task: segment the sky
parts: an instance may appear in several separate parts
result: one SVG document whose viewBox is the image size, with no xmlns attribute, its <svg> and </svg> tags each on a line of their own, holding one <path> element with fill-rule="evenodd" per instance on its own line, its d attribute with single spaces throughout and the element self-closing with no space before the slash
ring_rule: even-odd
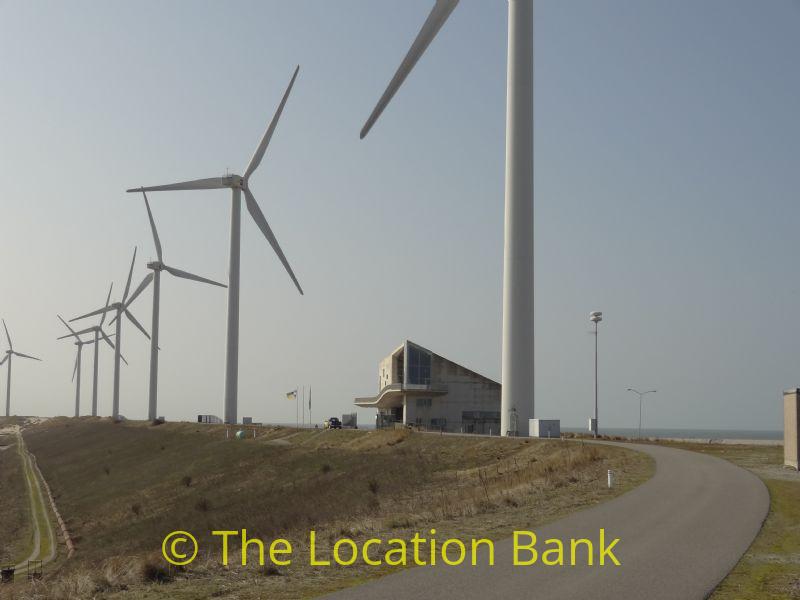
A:
<svg viewBox="0 0 800 600">
<path fill-rule="evenodd" d="M 284 393 L 311 385 L 314 421 L 353 410 L 352 398 L 377 393 L 377 362 L 407 338 L 496 380 L 500 378 L 507 3 L 503 0 L 463 0 L 365 141 L 357 134 L 431 8 L 432 0 L 355 0 L 64 2 L 0 0 L 0 308 L 16 350 L 41 357 L 44 362 L 14 360 L 12 414 L 72 415 L 74 345 L 55 339 L 66 332 L 55 315 L 71 318 L 102 306 L 111 281 L 118 299 L 136 245 L 135 286 L 155 252 L 142 197 L 124 189 L 243 171 L 298 63 L 301 71 L 268 151 L 250 185 L 306 292 L 302 298 L 245 210 L 242 225 L 239 415 L 269 422 L 294 422 L 296 406 Z M 603 310 L 599 341 L 600 427 L 634 427 L 639 403 L 628 387 L 659 390 L 646 399 L 645 426 L 676 428 L 781 429 L 781 390 L 800 385 L 800 360 L 796 229 L 800 216 L 800 150 L 799 1 L 665 1 L 537 0 L 535 21 L 535 414 L 541 418 L 560 418 L 563 426 L 584 426 L 593 408 L 594 343 L 588 313 Z M 223 412 L 226 290 L 162 276 L 159 414 L 173 420 Z M 214 279 L 227 280 L 229 192 L 219 191 L 153 193 L 150 197 L 167 264 Z M 135 328 L 124 325 L 121 412 L 129 418 L 146 417 L 149 343 Z M 110 414 L 113 354 L 101 349 L 100 413 Z M 150 329 L 151 297 L 148 291 L 131 306 L 136 317 Z M 90 410 L 91 349 L 84 354 L 83 414 Z M 373 423 L 373 410 L 360 410 L 359 421 Z"/>
</svg>

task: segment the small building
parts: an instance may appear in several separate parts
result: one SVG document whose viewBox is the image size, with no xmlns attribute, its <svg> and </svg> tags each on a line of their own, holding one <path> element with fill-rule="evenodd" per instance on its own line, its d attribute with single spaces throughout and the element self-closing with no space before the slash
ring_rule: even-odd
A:
<svg viewBox="0 0 800 600">
<path fill-rule="evenodd" d="M 500 434 L 500 408 L 501 384 L 492 380 L 410 341 L 406 341 L 380 362 L 378 368 L 378 392 L 377 396 L 356 398 L 355 405 L 362 408 L 374 407 L 377 411 L 376 428 L 392 428 L 396 426 L 414 426 L 424 429 L 437 431 L 494 434 Z"/>
<path fill-rule="evenodd" d="M 531 437 L 544 438 L 560 438 L 560 420 L 554 419 L 529 419 L 529 429 Z"/>
<path fill-rule="evenodd" d="M 784 456 L 785 465 L 800 471 L 800 446 L 799 442 L 800 434 L 800 389 L 795 388 L 784 391 Z"/>
</svg>

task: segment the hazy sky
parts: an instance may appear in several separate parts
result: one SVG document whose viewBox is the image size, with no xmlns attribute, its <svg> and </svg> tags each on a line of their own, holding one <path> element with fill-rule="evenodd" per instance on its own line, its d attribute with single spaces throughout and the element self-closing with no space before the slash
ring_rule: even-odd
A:
<svg viewBox="0 0 800 600">
<path fill-rule="evenodd" d="M 70 317 L 101 307 L 110 281 L 121 291 L 134 245 L 139 245 L 136 283 L 155 254 L 141 196 L 124 193 L 125 188 L 243 171 L 297 63 L 301 72 L 268 153 L 250 184 L 307 293 L 301 298 L 249 215 L 243 213 L 239 414 L 267 421 L 294 421 L 295 407 L 283 394 L 301 384 L 313 385 L 315 418 L 351 411 L 353 397 L 377 392 L 377 361 L 407 338 L 491 377 L 500 374 L 506 23 L 505 0 L 463 0 L 369 137 L 360 142 L 357 133 L 432 6 L 432 0 L 332 0 L 263 2 L 47 2 L 0 0 L 0 265 L 0 309 L 19 351 L 42 356 L 44 363 L 16 360 L 13 373 L 12 412 L 19 414 L 72 414 L 74 345 L 54 339 L 65 332 L 55 313 Z M 638 405 L 628 386 L 660 390 L 646 401 L 645 425 L 657 427 L 781 428 L 780 390 L 800 384 L 800 281 L 796 275 L 800 176 L 800 75 L 800 3 L 789 1 L 538 1 L 535 9 L 535 91 L 536 415 L 582 426 L 593 407 L 593 344 L 587 313 L 603 310 L 600 343 L 600 426 L 636 426 Z M 226 291 L 166 276 L 162 277 L 160 413 L 173 420 L 222 411 Z M 150 196 L 167 263 L 215 279 L 227 279 L 229 192 L 160 193 Z M 127 324 L 123 331 L 122 413 L 135 419 L 146 416 L 149 344 Z M 112 352 L 101 354 L 100 412 L 111 412 Z M 133 312 L 150 329 L 150 292 L 135 302 Z M 91 352 L 84 353 L 84 414 L 90 404 Z M 372 410 L 359 412 L 361 421 L 373 422 Z"/>
</svg>

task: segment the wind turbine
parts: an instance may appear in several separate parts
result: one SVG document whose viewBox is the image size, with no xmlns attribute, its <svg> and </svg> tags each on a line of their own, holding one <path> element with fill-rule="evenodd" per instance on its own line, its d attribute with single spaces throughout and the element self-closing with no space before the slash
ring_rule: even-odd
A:
<svg viewBox="0 0 800 600">
<path fill-rule="evenodd" d="M 244 193 L 247 208 L 251 216 L 279 258 L 301 295 L 303 291 L 264 215 L 249 188 L 249 179 L 260 164 L 264 156 L 299 71 L 299 65 L 295 71 L 276 111 L 242 176 L 230 174 L 223 177 L 208 178 L 164 185 L 128 189 L 127 192 L 222 189 L 231 188 L 231 206 L 227 327 L 225 388 L 224 411 L 226 423 L 237 423 L 239 320 L 240 253 L 241 195 Z"/>
<path fill-rule="evenodd" d="M 148 269 L 152 269 L 153 295 L 152 324 L 149 391 L 148 419 L 154 421 L 157 417 L 158 344 L 160 304 L 160 284 L 161 270 L 166 271 L 174 276 L 222 287 L 228 286 L 209 279 L 198 276 L 167 265 L 163 263 L 163 257 L 162 248 L 147 196 L 143 189 L 143 194 L 157 254 L 157 260 L 147 264 Z"/>
<path fill-rule="evenodd" d="M 80 417 L 80 396 L 81 374 L 81 364 L 82 346 L 95 344 L 94 378 L 93 397 L 93 416 L 96 416 L 97 371 L 98 363 L 98 353 L 97 348 L 100 338 L 98 332 L 99 327 L 96 326 L 80 332 L 75 332 L 61 316 L 57 315 L 59 319 L 65 326 L 70 331 L 69 335 L 58 337 L 59 340 L 71 337 L 75 337 L 76 355 L 76 359 L 71 380 L 76 381 L 75 413 L 75 417 Z M 87 341 L 83 340 L 80 335 L 94 331 L 95 337 Z M 104 333 L 100 330 L 105 341 L 113 348 L 113 344 Z"/>
<path fill-rule="evenodd" d="M 121 334 L 122 316 L 125 315 L 149 340 L 150 336 L 128 309 L 133 302 L 153 279 L 153 273 L 148 274 L 133 293 L 128 297 L 136 255 L 136 248 L 135 248 L 122 300 L 81 316 L 71 319 L 70 322 L 112 311 L 117 312 L 111 323 L 116 322 L 115 336 L 116 340 L 114 364 L 114 380 L 112 410 L 112 419 L 116 421 L 119 417 L 119 395 L 121 348 Z"/>
<path fill-rule="evenodd" d="M 534 374 L 533 293 L 533 6 L 533 0 L 508 0 L 508 31 L 505 199 L 502 370 L 501 415 L 501 431 L 503 435 L 528 435 L 529 420 L 533 415 Z M 360 138 L 365 137 L 457 5 L 459 0 L 437 0 L 412 45 L 361 131 Z M 510 431 L 511 413 L 516 412 L 519 431 Z"/>
<path fill-rule="evenodd" d="M 6 407 L 6 417 L 10 417 L 10 401 L 11 379 L 11 370 L 12 356 L 14 356 L 41 361 L 39 358 L 15 351 L 5 322 L 3 319 L 2 321 L 9 348 L 6 352 L 6 356 L 0 361 L 0 365 L 7 361 L 8 362 L 7 371 Z"/>
<path fill-rule="evenodd" d="M 93 386 L 92 393 L 92 416 L 97 416 L 98 382 L 99 358 L 99 339 L 101 338 L 114 350 L 114 345 L 102 328 L 107 313 L 103 312 L 99 324 L 77 332 L 74 332 L 66 322 L 64 323 L 72 333 L 58 338 L 59 340 L 74 336 L 77 337 L 86 333 L 92 333 L 94 337 Z M 113 282 L 109 290 L 105 307 L 109 306 L 110 297 L 113 286 Z M 125 358 L 121 354 L 120 359 L 127 364 Z"/>
</svg>

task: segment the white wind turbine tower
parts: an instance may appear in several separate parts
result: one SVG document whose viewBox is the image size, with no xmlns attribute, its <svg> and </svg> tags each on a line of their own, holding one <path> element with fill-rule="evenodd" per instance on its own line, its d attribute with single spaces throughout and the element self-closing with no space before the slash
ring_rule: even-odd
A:
<svg viewBox="0 0 800 600">
<path fill-rule="evenodd" d="M 158 346 L 160 303 L 160 284 L 161 270 L 166 271 L 174 276 L 222 287 L 227 287 L 225 285 L 164 264 L 161 243 L 146 194 L 143 190 L 143 194 L 157 254 L 157 260 L 147 264 L 148 268 L 152 270 L 153 292 L 152 324 L 149 391 L 148 419 L 152 421 L 157 418 Z M 146 279 L 145 287 L 150 282 Z"/>
<path fill-rule="evenodd" d="M 502 370 L 501 415 L 501 434 L 527 435 L 529 420 L 533 415 L 534 377 L 533 296 L 533 14 L 533 0 L 508 0 L 508 31 L 505 199 Z M 408 52 L 359 135 L 364 138 L 457 5 L 459 0 L 437 0 Z M 516 413 L 520 429 L 515 432 L 510 431 L 512 411 Z"/>
<path fill-rule="evenodd" d="M 136 248 L 135 248 L 122 300 L 81 316 L 71 319 L 70 322 L 112 311 L 117 312 L 111 323 L 116 322 L 115 336 L 116 340 L 115 349 L 113 394 L 112 409 L 112 419 L 116 421 L 119 417 L 119 397 L 120 375 L 121 345 L 121 334 L 122 316 L 124 315 L 149 339 L 150 335 L 128 309 L 133 302 L 151 281 L 153 273 L 148 274 L 129 298 L 130 285 L 136 256 Z"/>
<path fill-rule="evenodd" d="M 264 156 L 299 71 L 299 65 L 295 70 L 278 108 L 243 174 L 195 180 L 165 185 L 127 189 L 128 192 L 223 189 L 231 188 L 231 205 L 227 326 L 224 421 L 228 423 L 237 423 L 239 322 L 241 196 L 243 192 L 247 208 L 251 216 L 279 258 L 301 295 L 303 291 L 264 215 L 249 188 L 249 179 L 260 164 Z"/>
<path fill-rule="evenodd" d="M 11 368 L 12 356 L 14 356 L 41 361 L 41 359 L 15 351 L 5 322 L 3 319 L 2 321 L 9 348 L 6 352 L 6 356 L 0 361 L 0 365 L 7 361 L 8 362 L 7 371 L 6 402 L 6 417 L 10 417 L 10 401 L 11 379 Z"/>
<path fill-rule="evenodd" d="M 99 341 L 101 337 L 112 349 L 116 348 L 102 328 L 106 315 L 103 311 L 99 324 L 76 332 L 66 323 L 64 323 L 72 333 L 58 338 L 59 340 L 88 333 L 92 333 L 94 337 L 93 343 L 94 347 L 93 376 L 92 403 L 92 416 L 97 416 L 98 410 L 98 381 L 99 359 Z M 109 306 L 110 297 L 113 286 L 113 282 L 109 290 L 105 307 Z M 121 360 L 127 364 L 124 356 L 120 355 Z"/>
</svg>

